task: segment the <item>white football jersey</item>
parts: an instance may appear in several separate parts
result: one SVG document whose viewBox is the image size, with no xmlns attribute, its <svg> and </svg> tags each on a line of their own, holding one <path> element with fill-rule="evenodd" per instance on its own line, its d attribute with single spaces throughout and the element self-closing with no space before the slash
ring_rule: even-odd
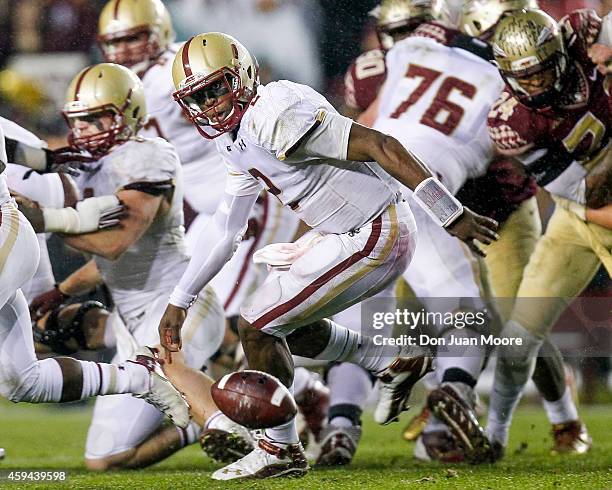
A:
<svg viewBox="0 0 612 490">
<path fill-rule="evenodd" d="M 496 68 L 486 61 L 462 49 L 449 47 L 433 39 L 417 36 L 399 41 L 387 54 L 387 78 L 380 95 L 379 115 L 374 127 L 397 138 L 414 153 L 419 156 L 453 193 L 461 187 L 467 178 L 474 178 L 484 174 L 494 151 L 487 129 L 487 114 L 503 89 L 504 83 Z"/>
<path fill-rule="evenodd" d="M 139 132 L 140 136 L 151 138 L 161 137 L 173 144 L 183 165 L 196 161 L 216 152 L 215 145 L 201 136 L 193 124 L 185 118 L 178 103 L 174 101 L 172 95 L 174 88 L 172 77 L 172 65 L 178 46 L 173 45 L 159 57 L 156 63 L 149 68 L 142 77 L 149 120 L 144 129 Z M 218 170 L 223 171 L 223 166 L 219 158 Z"/>
<path fill-rule="evenodd" d="M 116 260 L 112 261 L 99 256 L 93 256 L 105 282 L 109 288 L 119 311 L 125 318 L 129 318 L 130 312 L 141 309 L 160 295 L 168 295 L 182 274 L 188 262 L 184 244 L 182 175 L 180 163 L 173 146 L 161 138 L 149 139 L 138 138 L 129 141 L 117 147 L 93 165 L 93 171 L 81 174 L 78 183 L 83 197 L 110 195 L 126 189 L 159 189 L 165 184 L 174 185 L 170 210 L 164 216 L 157 216 L 146 232 Z"/>
<path fill-rule="evenodd" d="M 375 162 L 346 162 L 348 142 L 352 121 L 338 114 L 325 98 L 310 87 L 287 81 L 278 81 L 260 87 L 243 118 L 235 139 L 227 133 L 215 140 L 228 165 L 227 193 L 234 195 L 247 195 L 255 193 L 263 186 L 284 204 L 294 210 L 305 223 L 319 231 L 329 233 L 345 233 L 368 223 L 399 198 L 399 185 Z M 307 135 L 305 144 L 300 141 Z"/>
</svg>

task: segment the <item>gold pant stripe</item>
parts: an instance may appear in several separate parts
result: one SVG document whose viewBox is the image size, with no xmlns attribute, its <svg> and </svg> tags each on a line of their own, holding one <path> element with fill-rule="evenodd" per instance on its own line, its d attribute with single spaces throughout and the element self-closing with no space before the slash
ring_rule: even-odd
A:
<svg viewBox="0 0 612 490">
<path fill-rule="evenodd" d="M 18 236 L 20 226 L 19 219 L 19 214 L 16 208 L 10 208 L 5 211 L 2 211 L 2 223 L 1 225 L 3 230 L 8 229 L 5 240 L 0 246 L 0 273 L 2 272 L 9 256 L 14 246 Z"/>
<path fill-rule="evenodd" d="M 373 260 L 374 264 L 371 263 L 363 267 L 337 286 L 332 289 L 320 299 L 297 316 L 296 320 L 300 321 L 311 315 L 316 311 L 320 309 L 331 300 L 346 290 L 368 273 L 375 267 L 377 262 L 384 262 L 388 257 L 398 236 L 398 226 L 397 213 L 395 205 L 389 207 L 388 211 L 391 224 L 391 228 L 389 232 L 388 237 L 384 245 L 378 258 Z"/>
</svg>

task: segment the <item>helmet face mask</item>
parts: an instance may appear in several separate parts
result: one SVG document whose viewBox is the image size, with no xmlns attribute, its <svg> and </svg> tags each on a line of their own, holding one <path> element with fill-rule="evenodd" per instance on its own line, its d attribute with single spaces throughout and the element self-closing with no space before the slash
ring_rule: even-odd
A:
<svg viewBox="0 0 612 490">
<path fill-rule="evenodd" d="M 84 69 L 73 79 L 68 90 L 66 103 L 64 107 L 63 114 L 70 129 L 69 144 L 77 149 L 87 151 L 95 157 L 101 157 L 117 145 L 124 143 L 137 133 L 146 120 L 146 107 L 143 85 L 138 76 L 127 68 L 117 64 L 102 63 Z"/>
<path fill-rule="evenodd" d="M 257 90 L 259 84 L 258 67 L 255 59 L 236 39 L 221 33 L 206 33 L 194 37 L 187 41 L 176 54 L 173 67 L 173 79 L 177 90 L 173 94 L 174 100 L 179 104 L 188 120 L 194 124 L 202 136 L 208 139 L 213 139 L 221 135 L 233 131 L 239 124 Z"/>
<path fill-rule="evenodd" d="M 122 65 L 137 71 L 144 71 L 161 53 L 159 38 L 158 34 L 147 26 L 141 26 L 129 30 L 116 33 L 112 35 L 100 35 L 97 37 L 98 43 L 106 61 Z"/>
<path fill-rule="evenodd" d="M 495 61 L 509 89 L 518 100 L 525 105 L 537 108 L 545 108 L 555 103 L 563 92 L 568 80 L 567 74 L 569 62 L 564 40 L 558 25 L 549 15 L 539 10 L 523 10 L 509 13 L 499 22 L 492 40 L 492 44 Z"/>
<path fill-rule="evenodd" d="M 537 108 L 549 106 L 553 103 L 561 93 L 564 87 L 564 77 L 567 67 L 567 58 L 563 53 L 559 53 L 551 59 L 539 66 L 521 71 L 509 72 L 501 72 L 502 76 L 514 94 L 523 104 Z"/>
<path fill-rule="evenodd" d="M 78 149 L 87 151 L 93 156 L 102 156 L 115 146 L 128 139 L 132 135 L 132 131 L 126 124 L 122 111 L 113 105 L 109 105 L 86 109 L 73 106 L 71 110 L 68 103 L 63 113 L 70 130 L 68 138 L 69 145 Z"/>
<path fill-rule="evenodd" d="M 173 97 L 179 104 L 190 121 L 197 126 L 201 134 L 208 139 L 213 139 L 220 135 L 230 131 L 238 125 L 244 111 L 240 105 L 239 100 L 244 96 L 244 89 L 241 85 L 239 74 L 226 67 L 206 77 L 200 78 L 196 81 L 186 79 L 186 88 L 174 92 Z M 211 127 L 216 133 L 206 131 L 206 126 Z"/>
<path fill-rule="evenodd" d="M 101 12 L 98 23 L 98 31 L 97 40 L 106 61 L 120 64 L 132 69 L 138 73 L 145 71 L 169 46 L 174 41 L 175 35 L 169 12 L 160 0 L 109 0 Z"/>
</svg>

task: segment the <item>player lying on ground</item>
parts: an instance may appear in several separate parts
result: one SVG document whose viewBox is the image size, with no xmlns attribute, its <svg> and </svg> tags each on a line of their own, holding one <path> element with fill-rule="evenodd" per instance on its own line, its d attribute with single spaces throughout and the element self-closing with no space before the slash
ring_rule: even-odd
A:
<svg viewBox="0 0 612 490">
<path fill-rule="evenodd" d="M 11 401 L 36 403 L 76 401 L 103 394 L 131 393 L 153 404 L 180 424 L 187 424 L 188 420 L 182 418 L 184 402 L 178 391 L 167 381 L 157 363 L 150 357 L 137 353 L 132 360 L 116 364 L 110 364 L 80 361 L 66 357 L 38 361 L 34 351 L 30 318 L 25 298 L 19 288 L 32 277 L 37 267 L 40 253 L 35 233 L 28 221 L 18 210 L 14 200 L 10 197 L 4 171 L 8 160 L 5 148 L 3 132 L 0 128 L 0 337 L 0 394 Z"/>
<path fill-rule="evenodd" d="M 191 38 L 178 52 L 174 65 L 175 97 L 205 138 L 214 138 L 228 163 L 228 179 L 224 201 L 199 241 L 198 254 L 194 256 L 174 292 L 160 324 L 160 340 L 170 355 L 181 348 L 181 325 L 197 294 L 229 259 L 244 230 L 249 212 L 262 186 L 296 212 L 314 230 L 292 244 L 265 247 L 257 254 L 274 268 L 263 285 L 251 295 L 241 309 L 240 334 L 249 367 L 274 374 L 289 388 L 293 381 L 292 354 L 325 360 L 343 360 L 357 363 L 376 374 L 383 383 L 375 417 L 384 424 L 395 420 L 404 408 L 412 385 L 430 369 L 431 358 L 377 345 L 371 339 L 345 329 L 326 318 L 385 288 L 405 269 L 414 250 L 415 225 L 409 207 L 401 201 L 395 178 L 416 191 L 418 201 L 434 220 L 479 252 L 475 239 L 487 244 L 496 238 L 494 222 L 463 208 L 417 159 L 407 152 L 397 140 L 359 125 L 338 114 L 324 98 L 309 87 L 282 80 L 259 88 L 257 66 L 249 52 L 235 39 L 219 33 L 207 33 Z M 214 473 L 216 479 L 304 474 L 308 468 L 293 422 L 267 431 L 254 451 L 236 463 Z"/>
</svg>

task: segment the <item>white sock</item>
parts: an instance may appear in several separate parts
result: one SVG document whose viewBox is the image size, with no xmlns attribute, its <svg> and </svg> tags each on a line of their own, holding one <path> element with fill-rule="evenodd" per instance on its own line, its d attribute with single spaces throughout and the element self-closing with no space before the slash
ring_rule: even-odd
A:
<svg viewBox="0 0 612 490">
<path fill-rule="evenodd" d="M 372 381 L 368 372 L 361 367 L 350 363 L 341 363 L 332 367 L 329 371 L 327 377 L 328 386 L 330 389 L 330 406 L 347 404 L 356 406 L 363 409 L 372 390 Z M 333 424 L 336 425 L 335 419 Z"/>
<path fill-rule="evenodd" d="M 284 444 L 294 444 L 299 443 L 299 438 L 296 425 L 296 418 L 294 417 L 291 421 L 276 427 L 266 429 L 264 433 L 266 437 L 272 440 L 272 441 Z M 288 389 L 292 396 L 294 395 L 294 386 L 293 383 Z"/>
<path fill-rule="evenodd" d="M 147 390 L 149 386 L 149 373 L 146 367 L 136 363 L 131 362 L 127 362 L 120 364 L 111 364 L 82 361 L 78 361 L 81 365 L 83 376 L 83 388 L 81 396 L 82 399 L 99 395 L 130 393 L 138 394 Z"/>
<path fill-rule="evenodd" d="M 187 427 L 184 429 L 177 426 L 176 429 L 178 432 L 180 439 L 180 447 L 184 447 L 195 443 L 198 439 L 201 432 L 201 427 L 197 423 L 192 420 Z"/>
<path fill-rule="evenodd" d="M 212 413 L 205 422 L 204 427 L 204 429 L 214 429 L 219 427 L 222 418 L 227 416 L 225 416 L 220 410 L 218 410 Z"/>
<path fill-rule="evenodd" d="M 358 333 L 341 326 L 334 322 L 328 319 L 331 329 L 331 334 L 327 347 L 315 358 L 319 360 L 340 361 L 352 362 L 359 365 L 369 371 L 376 372 L 384 370 L 400 353 L 400 346 L 392 346 L 376 345 L 371 337 L 366 337 Z"/>
<path fill-rule="evenodd" d="M 552 402 L 543 399 L 543 405 L 546 411 L 549 420 L 551 424 L 558 424 L 578 420 L 578 416 L 577 409 L 571 395 L 570 387 L 566 387 L 564 394 L 559 400 Z"/>
<path fill-rule="evenodd" d="M 273 428 L 265 429 L 265 436 L 270 439 L 274 442 L 285 444 L 295 444 L 299 442 L 299 438 L 295 422 L 295 416 L 292 420 L 282 425 Z"/>
<path fill-rule="evenodd" d="M 513 413 L 520 400 L 524 388 L 534 371 L 537 354 L 542 343 L 542 339 L 536 337 L 518 323 L 511 320 L 506 324 L 499 337 L 513 339 L 522 338 L 522 345 L 498 347 L 498 357 L 496 365 L 493 387 L 491 394 L 487 427 L 486 431 L 489 438 L 506 446 Z"/>
</svg>

